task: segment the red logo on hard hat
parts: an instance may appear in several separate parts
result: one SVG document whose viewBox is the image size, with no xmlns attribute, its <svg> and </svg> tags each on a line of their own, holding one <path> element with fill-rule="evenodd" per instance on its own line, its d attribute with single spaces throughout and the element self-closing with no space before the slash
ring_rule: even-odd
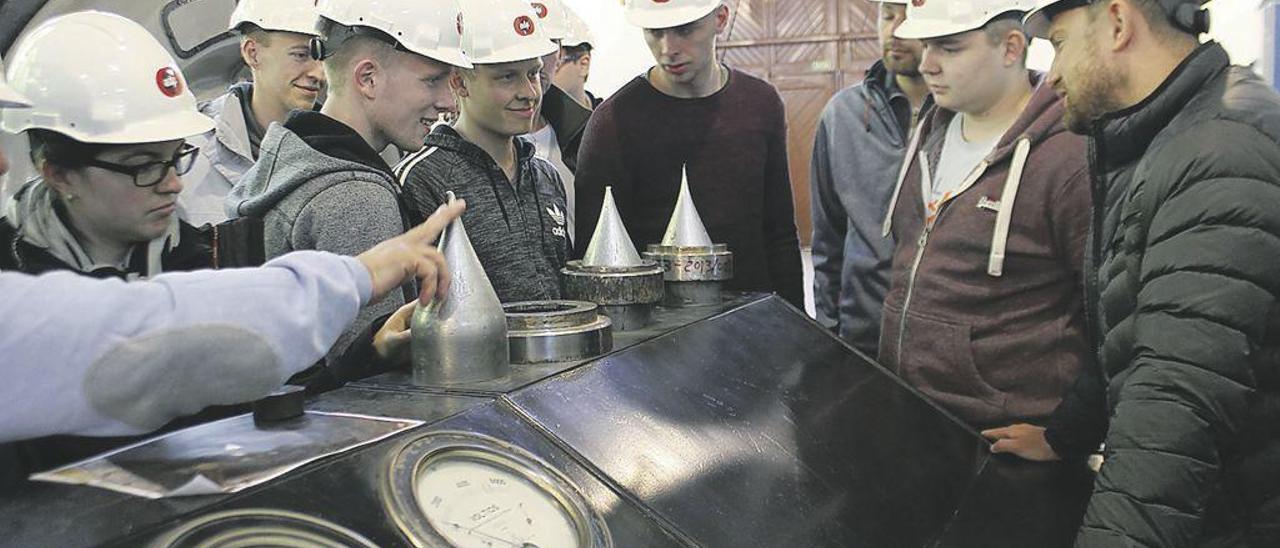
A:
<svg viewBox="0 0 1280 548">
<path fill-rule="evenodd" d="M 545 4 L 535 2 L 531 4 L 540 19 L 545 19 L 548 14 L 548 9 Z"/>
<path fill-rule="evenodd" d="M 924 6 L 926 2 L 926 0 L 911 0 L 912 5 L 915 7 L 919 8 Z"/>
<path fill-rule="evenodd" d="M 527 36 L 532 35 L 535 31 L 535 25 L 533 20 L 527 16 L 521 15 L 515 19 L 514 24 L 515 31 L 521 36 Z"/>
<path fill-rule="evenodd" d="M 667 3 L 671 0 L 651 0 L 655 3 L 662 4 Z"/>
<path fill-rule="evenodd" d="M 156 83 L 162 93 L 169 98 L 177 97 L 184 92 L 184 86 L 181 77 L 177 71 L 170 67 L 165 67 L 158 70 L 156 74 Z"/>
<path fill-rule="evenodd" d="M 459 35 L 463 35 L 463 14 L 458 12 L 457 19 L 457 30 Z"/>
</svg>

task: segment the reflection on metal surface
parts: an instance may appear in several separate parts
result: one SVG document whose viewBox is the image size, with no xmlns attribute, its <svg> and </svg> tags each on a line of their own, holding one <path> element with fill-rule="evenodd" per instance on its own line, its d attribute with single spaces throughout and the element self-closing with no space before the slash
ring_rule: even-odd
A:
<svg viewBox="0 0 1280 548">
<path fill-rule="evenodd" d="M 375 548 L 376 544 L 353 531 L 325 520 L 294 512 L 271 509 L 243 509 L 215 513 L 197 518 L 180 526 L 152 542 L 148 548 L 235 548 L 258 547 L 320 548 Z"/>
<path fill-rule="evenodd" d="M 311 412 L 292 420 L 279 422 L 268 428 L 256 426 L 253 417 L 247 414 L 176 431 L 84 461 L 32 476 L 33 480 L 92 486 L 147 498 L 157 498 L 238 492 L 278 477 L 305 464 L 378 441 L 423 423 L 414 421 L 334 413 Z"/>
<path fill-rule="evenodd" d="M 612 546 L 608 528 L 587 502 L 578 487 L 547 463 L 525 450 L 497 439 L 473 433 L 442 431 L 428 434 L 411 442 L 393 458 L 384 497 L 387 512 L 415 546 L 543 548 L 602 548 Z"/>
<path fill-rule="evenodd" d="M 629 331 L 645 327 L 652 322 L 653 307 L 663 298 L 663 269 L 654 261 L 640 258 L 616 208 L 611 187 L 607 187 L 600 216 L 586 254 L 582 260 L 569 262 L 562 271 L 566 295 L 572 299 L 593 302 L 602 306 L 605 314 L 611 318 L 616 331 Z"/>
<path fill-rule="evenodd" d="M 411 332 L 413 380 L 417 384 L 443 386 L 481 382 L 506 377 L 510 368 L 506 321 L 502 305 L 470 242 L 461 217 L 451 222 L 440 238 L 439 247 L 450 269 L 451 284 L 444 302 L 435 299 L 425 307 L 419 306 L 412 317 Z M 449 191 L 447 201 L 452 202 L 456 197 Z"/>
<path fill-rule="evenodd" d="M 693 202 L 689 188 L 687 170 L 682 168 L 682 180 L 680 194 L 662 242 L 649 245 L 644 257 L 655 261 L 663 268 L 666 292 L 665 304 L 669 306 L 684 306 L 714 304 L 720 301 L 721 283 L 733 278 L 733 256 L 724 244 L 714 244 L 709 236 Z"/>
<path fill-rule="evenodd" d="M 612 350 L 612 321 L 606 316 L 600 315 L 597 305 L 588 301 L 538 301 L 507 303 L 504 307 L 506 314 L 511 363 L 522 364 L 561 362 L 584 360 L 604 354 Z"/>
</svg>

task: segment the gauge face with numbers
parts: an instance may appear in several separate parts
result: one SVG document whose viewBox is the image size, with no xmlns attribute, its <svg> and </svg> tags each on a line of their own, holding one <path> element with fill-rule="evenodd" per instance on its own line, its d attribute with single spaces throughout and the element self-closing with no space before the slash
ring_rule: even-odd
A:
<svg viewBox="0 0 1280 548">
<path fill-rule="evenodd" d="M 567 476 L 527 450 L 495 438 L 470 432 L 446 431 L 429 433 L 407 444 L 392 460 L 385 500 L 390 516 L 415 546 L 446 546 L 456 548 L 612 548 L 612 543 L 606 524 L 588 503 L 577 486 Z"/>
<path fill-rule="evenodd" d="M 453 450 L 440 453 L 424 461 L 415 486 L 418 502 L 430 525 L 453 546 L 460 548 L 521 548 L 580 547 L 580 527 L 558 496 L 521 473 L 518 464 L 504 460 L 497 455 L 467 450 Z"/>
</svg>

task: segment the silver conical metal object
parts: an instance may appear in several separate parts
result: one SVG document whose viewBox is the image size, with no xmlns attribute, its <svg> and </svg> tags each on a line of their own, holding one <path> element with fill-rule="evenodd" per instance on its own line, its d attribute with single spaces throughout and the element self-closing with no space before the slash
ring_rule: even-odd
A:
<svg viewBox="0 0 1280 548">
<path fill-rule="evenodd" d="M 630 237 L 617 210 L 611 187 L 606 187 L 605 198 L 595 230 L 582 261 L 582 265 L 588 267 L 628 268 L 642 266 L 643 262 Z"/>
<path fill-rule="evenodd" d="M 655 261 L 643 259 L 639 256 L 621 219 L 610 187 L 606 187 L 606 192 L 599 219 L 584 259 L 570 262 L 561 270 L 566 296 L 571 299 L 596 303 L 611 320 L 613 331 L 628 331 L 645 327 L 651 323 L 654 305 L 662 300 L 664 294 L 663 269 Z"/>
<path fill-rule="evenodd" d="M 713 243 L 692 200 L 687 173 L 687 166 L 682 166 L 682 178 L 681 187 L 674 211 L 666 229 L 661 245 L 673 247 L 711 247 Z"/>
<path fill-rule="evenodd" d="M 451 284 L 443 302 L 436 300 L 415 310 L 411 325 L 411 341 L 413 376 L 414 384 L 441 386 L 475 383 L 505 377 L 510 371 L 508 339 L 504 309 L 471 244 L 460 216 L 449 224 L 441 236 L 438 246 L 445 259 L 451 274 Z M 448 202 L 455 199 L 453 192 L 448 192 Z"/>
<path fill-rule="evenodd" d="M 664 269 L 665 304 L 676 307 L 720 303 L 721 283 L 733 277 L 733 258 L 726 245 L 713 243 L 692 200 L 686 166 L 682 166 L 682 180 L 678 199 L 661 243 L 649 245 L 643 257 L 657 262 Z"/>
</svg>

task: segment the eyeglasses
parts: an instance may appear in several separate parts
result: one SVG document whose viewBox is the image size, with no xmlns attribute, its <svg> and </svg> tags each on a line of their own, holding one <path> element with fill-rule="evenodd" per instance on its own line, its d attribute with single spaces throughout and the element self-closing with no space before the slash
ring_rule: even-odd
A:
<svg viewBox="0 0 1280 548">
<path fill-rule="evenodd" d="M 95 158 L 89 158 L 81 162 L 84 166 L 91 166 L 122 174 L 132 176 L 134 186 L 145 188 L 155 186 L 166 180 L 170 169 L 174 169 L 178 175 L 184 175 L 189 172 L 200 148 L 184 143 L 175 153 L 171 160 L 153 161 L 139 164 L 127 165 L 108 162 Z"/>
</svg>

